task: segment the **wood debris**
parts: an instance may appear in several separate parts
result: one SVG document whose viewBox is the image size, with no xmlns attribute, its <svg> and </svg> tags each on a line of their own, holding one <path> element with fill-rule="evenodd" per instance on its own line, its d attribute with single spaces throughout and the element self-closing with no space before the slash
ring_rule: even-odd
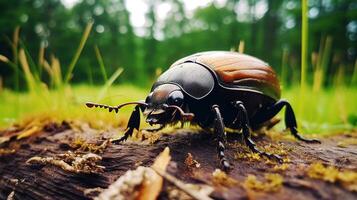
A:
<svg viewBox="0 0 357 200">
<path fill-rule="evenodd" d="M 187 194 L 193 198 L 199 200 L 211 200 L 213 199 L 208 196 L 213 192 L 214 189 L 211 187 L 207 185 L 187 184 L 172 176 L 164 171 L 161 170 L 157 168 L 153 168 L 157 173 L 175 186 L 179 189 Z"/>
<path fill-rule="evenodd" d="M 156 173 L 149 179 L 144 180 L 143 184 L 140 191 L 140 195 L 138 199 L 141 200 L 154 200 L 159 195 L 162 188 L 163 182 L 163 178 L 157 174 Z M 165 172 L 168 165 L 171 159 L 170 154 L 169 148 L 167 146 L 162 153 L 158 156 L 152 166 L 152 168 L 158 169 Z"/>
<path fill-rule="evenodd" d="M 16 152 L 15 149 L 6 149 L 0 148 L 0 156 L 6 156 L 4 155 L 14 154 Z"/>
<path fill-rule="evenodd" d="M 42 157 L 36 156 L 31 158 L 26 161 L 26 163 L 30 165 L 34 165 L 38 164 L 45 165 L 50 164 L 61 168 L 66 171 L 76 173 L 83 173 L 87 174 L 92 173 L 102 173 L 105 168 L 106 167 L 102 166 L 96 164 L 102 159 L 99 155 L 91 153 L 80 155 L 82 154 L 76 154 L 70 151 L 66 152 L 68 153 L 58 155 L 57 157 Z"/>
<path fill-rule="evenodd" d="M 15 198 L 14 199 L 15 193 L 13 190 L 9 195 L 8 194 L 7 200 L 14 200 Z"/>
<path fill-rule="evenodd" d="M 113 183 L 97 197 L 94 199 L 101 200 L 109 200 L 113 199 L 122 200 L 120 199 L 137 200 L 143 199 L 148 200 L 152 200 L 156 199 L 160 192 L 162 188 L 163 181 L 162 177 L 158 175 L 152 168 L 140 166 L 137 169 L 128 171 Z M 159 169 L 165 171 L 168 164 L 171 158 L 169 154 L 169 149 L 167 146 L 164 151 L 157 157 L 153 165 L 154 168 Z"/>
<path fill-rule="evenodd" d="M 240 183 L 236 180 L 230 177 L 223 171 L 219 169 L 216 169 L 212 174 L 212 181 L 214 185 L 218 185 L 222 186 L 231 187 L 239 184 Z"/>
<path fill-rule="evenodd" d="M 188 154 L 184 162 L 186 166 L 189 170 L 192 170 L 196 168 L 200 168 L 200 164 L 197 160 L 193 159 L 193 157 L 191 153 L 188 153 Z"/>
<path fill-rule="evenodd" d="M 16 138 L 17 140 L 21 139 L 26 138 L 40 131 L 42 128 L 38 126 L 34 126 L 30 128 L 31 129 L 25 130 L 23 131 L 18 134 Z"/>
<path fill-rule="evenodd" d="M 71 145 L 70 143 L 70 147 L 77 150 L 78 151 L 88 151 L 94 153 L 103 153 L 105 149 L 106 149 L 109 144 L 110 146 L 110 141 L 108 140 L 106 140 L 99 144 L 88 143 L 84 140 L 79 138 L 80 139 L 76 139 Z"/>
</svg>

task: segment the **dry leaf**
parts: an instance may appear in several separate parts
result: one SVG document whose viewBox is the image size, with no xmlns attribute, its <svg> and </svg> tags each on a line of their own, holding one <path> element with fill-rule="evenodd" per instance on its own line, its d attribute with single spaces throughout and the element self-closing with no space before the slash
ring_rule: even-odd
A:
<svg viewBox="0 0 357 200">
<path fill-rule="evenodd" d="M 136 199 L 141 200 L 155 200 L 160 193 L 163 183 L 163 178 L 156 174 L 148 180 L 146 179 L 142 185 L 139 197 Z M 169 154 L 170 152 L 168 147 L 166 147 L 163 152 L 161 152 L 159 156 L 156 159 L 153 165 L 152 164 L 152 168 L 157 169 L 162 171 L 166 171 L 167 166 L 170 162 L 171 158 Z"/>
<path fill-rule="evenodd" d="M 161 191 L 163 183 L 163 178 L 156 173 L 152 168 L 140 166 L 134 170 L 129 170 L 123 175 L 119 178 L 100 194 L 93 199 L 100 200 L 136 200 L 140 199 L 147 200 L 153 200 L 157 198 Z M 166 172 L 166 168 L 171 158 L 169 154 L 169 148 L 165 148 L 165 149 L 156 159 L 152 167 Z"/>
<path fill-rule="evenodd" d="M 23 131 L 17 135 L 17 139 L 16 137 L 17 140 L 28 137 L 35 133 L 39 131 L 41 129 L 37 126 L 33 126 L 33 127 L 27 130 Z"/>
</svg>

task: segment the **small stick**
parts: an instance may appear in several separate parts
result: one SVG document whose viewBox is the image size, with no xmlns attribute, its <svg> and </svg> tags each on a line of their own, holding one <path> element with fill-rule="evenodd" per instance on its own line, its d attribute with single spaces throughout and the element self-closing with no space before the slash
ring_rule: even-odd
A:
<svg viewBox="0 0 357 200">
<path fill-rule="evenodd" d="M 156 167 L 151 167 L 154 171 L 167 180 L 181 190 L 187 194 L 195 199 L 200 200 L 213 200 L 213 199 L 207 196 L 204 196 L 199 193 L 196 191 L 194 191 L 190 188 L 186 186 L 186 184 L 181 181 L 173 176 L 172 176 L 166 172 L 160 169 L 154 168 Z"/>
</svg>

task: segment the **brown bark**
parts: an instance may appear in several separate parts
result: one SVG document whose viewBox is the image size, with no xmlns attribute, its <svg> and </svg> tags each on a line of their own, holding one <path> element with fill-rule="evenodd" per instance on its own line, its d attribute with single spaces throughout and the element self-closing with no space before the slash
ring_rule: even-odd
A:
<svg viewBox="0 0 357 200">
<path fill-rule="evenodd" d="M 0 146 L 1 149 L 14 149 L 15 151 L 3 152 L 0 156 L 0 199 L 5 199 L 13 192 L 14 199 L 87 199 L 94 196 L 84 191 L 95 188 L 106 188 L 129 169 L 134 169 L 139 166 L 150 166 L 155 158 L 166 146 L 170 147 L 172 159 L 168 168 L 168 173 L 185 182 L 192 183 L 202 183 L 213 186 L 215 190 L 210 196 L 216 199 L 290 199 L 357 199 L 357 194 L 347 189 L 344 185 L 337 181 L 335 183 L 311 178 L 307 175 L 309 166 L 313 163 L 320 162 L 325 165 L 332 166 L 340 170 L 357 171 L 357 150 L 356 145 L 336 145 L 341 141 L 356 140 L 356 134 L 346 134 L 333 136 L 322 139 L 322 144 L 306 144 L 282 137 L 273 140 L 268 136 L 259 136 L 256 140 L 260 148 L 264 147 L 271 152 L 280 152 L 285 160 L 289 159 L 290 163 L 282 166 L 262 158 L 255 158 L 247 149 L 240 139 L 236 141 L 231 133 L 228 142 L 227 154 L 233 166 L 225 182 L 219 181 L 212 174 L 219 165 L 216 153 L 216 143 L 212 135 L 201 131 L 195 131 L 186 129 L 173 131 L 169 134 L 162 134 L 156 141 L 152 137 L 143 141 L 128 141 L 118 145 L 109 145 L 103 149 L 96 149 L 92 146 L 79 148 L 75 144 L 78 139 L 86 144 L 91 143 L 99 145 L 106 138 L 112 137 L 118 130 L 109 131 L 102 134 L 98 134 L 90 128 L 80 132 L 65 126 L 52 125 L 41 133 L 21 140 L 14 140 Z M 104 172 L 89 174 L 68 172 L 54 165 L 30 165 L 25 162 L 33 156 L 48 157 L 54 157 L 59 154 L 67 152 L 69 150 L 79 153 L 94 151 L 103 158 L 98 164 L 105 167 Z M 284 179 L 281 186 L 259 190 L 246 186 L 246 182 L 248 174 L 254 175 L 259 181 L 264 182 L 264 176 L 269 173 L 278 174 Z M 166 180 L 159 199 L 168 199 L 171 186 Z M 9 131 L 2 131 L 2 135 L 10 134 Z M 192 156 L 188 157 L 189 152 Z"/>
</svg>

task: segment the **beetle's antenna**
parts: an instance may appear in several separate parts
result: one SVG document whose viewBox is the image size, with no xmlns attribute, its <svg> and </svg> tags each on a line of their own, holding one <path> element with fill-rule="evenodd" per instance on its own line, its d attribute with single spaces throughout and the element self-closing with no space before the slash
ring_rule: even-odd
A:
<svg viewBox="0 0 357 200">
<path fill-rule="evenodd" d="M 190 121 L 191 120 L 194 118 L 194 114 L 192 113 L 185 113 L 182 109 L 181 107 L 174 105 L 165 105 L 165 109 L 166 108 L 176 109 L 180 114 L 180 115 L 182 118 Z"/>
<path fill-rule="evenodd" d="M 103 109 L 108 109 L 110 113 L 111 112 L 114 110 L 117 114 L 119 110 L 120 109 L 125 106 L 130 105 L 141 105 L 146 107 L 147 105 L 147 104 L 141 101 L 137 101 L 139 102 L 130 102 L 118 105 L 119 106 L 110 106 L 105 104 L 101 104 L 89 102 L 86 103 L 86 106 L 89 108 L 96 107 L 105 108 Z"/>
</svg>

